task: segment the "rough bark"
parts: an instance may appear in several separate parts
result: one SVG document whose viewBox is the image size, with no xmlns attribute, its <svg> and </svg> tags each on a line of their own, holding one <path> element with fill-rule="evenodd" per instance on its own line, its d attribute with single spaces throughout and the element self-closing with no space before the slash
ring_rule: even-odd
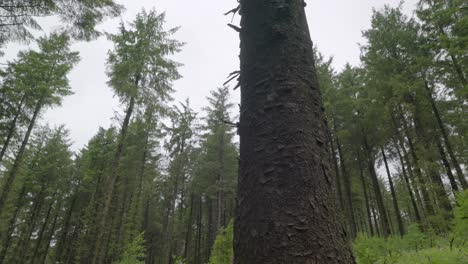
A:
<svg viewBox="0 0 468 264">
<path fill-rule="evenodd" d="M 241 110 L 239 130 L 240 138 L 240 167 L 237 211 L 234 240 L 235 264 L 314 263 L 355 263 L 346 235 L 337 218 L 335 203 L 334 179 L 329 162 L 327 131 L 322 103 L 314 66 L 313 52 L 304 9 L 304 0 L 276 1 L 253 0 L 242 0 L 240 12 L 242 16 L 240 33 L 241 41 Z"/>
</svg>

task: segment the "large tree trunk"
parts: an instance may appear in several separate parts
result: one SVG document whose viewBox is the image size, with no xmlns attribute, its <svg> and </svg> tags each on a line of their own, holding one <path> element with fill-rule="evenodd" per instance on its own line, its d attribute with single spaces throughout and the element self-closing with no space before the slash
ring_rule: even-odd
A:
<svg viewBox="0 0 468 264">
<path fill-rule="evenodd" d="M 239 131 L 240 137 L 240 169 L 238 191 L 238 200 L 234 242 L 235 264 L 313 263 L 355 263 L 350 246 L 337 217 L 335 202 L 334 178 L 330 167 L 326 124 L 314 64 L 312 45 L 306 19 L 303 0 L 276 1 L 254 0 L 241 0 L 241 8 L 240 12 L 242 16 L 240 33 L 241 41 L 241 111 Z"/>
<path fill-rule="evenodd" d="M 7 199 L 21 164 L 22 159 L 31 134 L 36 122 L 43 104 L 43 97 L 41 97 L 36 104 L 35 108 L 26 133 L 23 140 L 12 167 L 7 175 L 5 180 L 3 184 L 0 196 L 0 216 L 1 216 Z"/>
<path fill-rule="evenodd" d="M 0 152 L 0 163 L 1 163 L 6 152 L 12 139 L 15 132 L 16 126 L 17 121 L 20 115 L 23 108 L 23 105 L 26 98 L 26 94 L 24 94 L 21 99 L 17 109 L 15 113 L 14 119 L 12 121 L 8 129 L 7 137 L 3 144 L 2 148 Z"/>
<path fill-rule="evenodd" d="M 405 233 L 402 219 L 400 211 L 396 194 L 393 182 L 388 164 L 386 155 L 384 150 L 381 146 L 381 150 L 385 166 L 388 179 L 390 187 L 392 198 L 394 208 L 397 220 L 400 236 L 403 237 Z"/>
</svg>

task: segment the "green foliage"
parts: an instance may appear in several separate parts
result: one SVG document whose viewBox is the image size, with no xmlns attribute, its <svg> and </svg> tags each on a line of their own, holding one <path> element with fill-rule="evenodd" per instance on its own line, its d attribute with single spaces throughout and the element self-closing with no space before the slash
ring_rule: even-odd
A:
<svg viewBox="0 0 468 264">
<path fill-rule="evenodd" d="M 129 243 L 126 248 L 122 256 L 122 257 L 121 261 L 117 263 L 119 264 L 144 264 L 145 262 L 146 253 L 145 242 L 143 233 L 141 233 L 135 237 L 132 242 Z"/>
<path fill-rule="evenodd" d="M 233 257 L 233 221 L 231 221 L 229 225 L 225 228 L 219 230 L 219 231 L 212 249 L 209 264 L 228 264 L 232 263 Z"/>
<path fill-rule="evenodd" d="M 160 110 L 164 105 L 159 105 L 171 99 L 170 94 L 173 90 L 171 85 L 173 81 L 181 77 L 177 69 L 180 64 L 170 59 L 169 56 L 179 52 L 183 44 L 170 38 L 179 28 L 170 29 L 166 31 L 164 28 L 165 22 L 165 13 L 158 14 L 152 9 L 149 13 L 144 10 L 139 13 L 134 21 L 128 25 L 121 23 L 118 34 L 108 34 L 109 39 L 113 41 L 114 45 L 114 49 L 109 52 L 107 64 L 108 68 L 107 73 L 110 79 L 108 83 L 114 90 L 121 100 L 125 102 L 132 98 L 137 99 L 137 102 L 144 102 L 145 105 L 153 103 L 157 106 L 156 110 Z"/>
<path fill-rule="evenodd" d="M 10 0 L 6 2 L 4 0 L 0 9 L 0 29 L 0 47 L 5 43 L 9 41 L 26 41 L 32 39 L 33 35 L 30 31 L 31 29 L 40 30 L 42 29 L 34 17 L 53 16 L 58 16 L 61 21 L 61 31 L 65 32 L 74 38 L 79 39 L 90 40 L 97 37 L 101 34 L 95 27 L 107 17 L 117 17 L 123 10 L 123 6 L 118 4 L 113 0 L 101 0 L 85 1 L 63 0 Z"/>
<path fill-rule="evenodd" d="M 361 234 L 354 242 L 354 251 L 358 264 L 382 264 L 386 263 L 399 264 L 417 263 L 418 264 L 444 264 L 467 263 L 468 259 L 468 251 L 463 247 L 458 247 L 450 248 L 448 239 L 440 237 L 431 242 L 426 235 L 421 232 L 417 226 L 413 226 L 410 230 L 408 235 L 403 238 L 397 237 L 391 237 L 386 240 L 379 237 L 367 237 Z"/>
<path fill-rule="evenodd" d="M 468 240 L 468 190 L 466 190 L 457 194 L 457 199 L 456 206 L 454 210 L 454 225 L 452 233 L 453 238 L 456 246 L 465 247 Z"/>
</svg>

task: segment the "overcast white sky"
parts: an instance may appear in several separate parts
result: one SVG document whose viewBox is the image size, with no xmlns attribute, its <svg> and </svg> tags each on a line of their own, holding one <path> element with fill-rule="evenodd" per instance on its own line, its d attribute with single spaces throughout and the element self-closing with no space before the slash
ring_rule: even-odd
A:
<svg viewBox="0 0 468 264">
<path fill-rule="evenodd" d="M 178 102 L 189 97 L 193 108 L 198 111 L 206 104 L 205 98 L 211 89 L 221 86 L 229 73 L 238 69 L 239 40 L 237 33 L 225 25 L 232 19 L 222 14 L 236 6 L 237 0 L 118 0 L 127 8 L 121 18 L 106 22 L 100 28 L 114 33 L 120 21 L 131 21 L 142 8 L 148 9 L 155 8 L 158 12 L 167 11 L 167 27 L 181 26 L 180 31 L 174 36 L 179 40 L 187 43 L 182 52 L 175 59 L 185 65 L 179 70 L 184 77 L 173 84 L 177 91 L 175 97 Z M 104 72 L 107 52 L 113 45 L 104 38 L 92 42 L 74 44 L 73 49 L 80 52 L 81 61 L 70 75 L 71 84 L 74 94 L 63 101 L 63 106 L 48 110 L 43 116 L 43 123 L 47 122 L 52 125 L 65 124 L 70 131 L 74 150 L 81 148 L 97 131 L 100 126 L 108 128 L 116 111 L 120 111 L 119 105 L 111 90 L 106 84 L 107 78 Z M 339 70 L 347 62 L 356 66 L 359 62 L 359 43 L 363 43 L 361 31 L 369 28 L 372 8 L 381 8 L 386 4 L 396 6 L 401 0 L 305 0 L 308 4 L 306 8 L 312 39 L 322 53 L 334 57 L 334 67 Z M 5 56 L 0 60 L 13 59 L 19 50 L 26 48 L 16 43 L 8 45 Z M 407 0 L 404 5 L 406 14 L 412 14 L 417 0 Z M 233 100 L 238 103 L 239 91 L 232 91 Z M 47 19 L 44 23 L 49 24 L 55 20 Z M 238 23 L 238 17 L 233 23 Z"/>
</svg>

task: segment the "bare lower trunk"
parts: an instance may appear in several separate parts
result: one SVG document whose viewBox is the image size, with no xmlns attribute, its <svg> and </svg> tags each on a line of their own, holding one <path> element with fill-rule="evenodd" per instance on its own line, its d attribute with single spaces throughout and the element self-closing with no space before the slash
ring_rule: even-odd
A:
<svg viewBox="0 0 468 264">
<path fill-rule="evenodd" d="M 338 201 L 337 205 L 339 206 L 340 211 L 344 212 L 344 203 L 341 185 L 341 179 L 339 169 L 338 162 L 336 154 L 335 146 L 334 145 L 333 140 L 330 136 L 329 140 L 331 145 L 331 150 L 334 168 L 334 170 L 336 178 L 335 183 L 336 181 L 336 188 L 338 196 Z"/>
<path fill-rule="evenodd" d="M 372 214 L 370 209 L 370 205 L 367 188 L 367 184 L 365 180 L 363 168 L 362 169 L 361 157 L 362 156 L 358 155 L 358 162 L 360 173 L 360 177 L 364 195 L 366 208 L 367 217 L 370 233 L 371 236 L 374 236 L 374 230 L 372 220 Z"/>
<path fill-rule="evenodd" d="M 393 182 L 388 164 L 387 159 L 385 152 L 385 151 L 382 147 L 381 150 L 386 170 L 390 187 L 392 198 L 392 200 L 395 212 L 399 230 L 400 236 L 403 237 L 405 233 L 402 219 L 400 211 L 396 194 Z"/>
<path fill-rule="evenodd" d="M 236 264 L 315 263 L 355 263 L 349 244 L 338 220 L 335 205 L 335 182 L 329 162 L 327 131 L 314 64 L 312 47 L 302 0 L 278 1 L 250 0 L 241 0 L 241 8 L 240 12 L 242 16 L 240 33 L 241 41 L 241 112 L 239 129 L 240 139 L 240 167 L 238 191 L 237 215 L 235 223 L 234 248 Z"/>
<path fill-rule="evenodd" d="M 451 144 L 441 116 L 438 109 L 432 94 L 432 92 L 427 81 L 425 79 L 425 87 L 427 94 L 427 96 L 430 102 L 433 113 L 437 121 L 438 126 L 448 153 L 457 173 L 458 177 L 463 189 L 468 189 L 468 184 L 466 180 L 460 165 L 456 156 L 454 152 Z M 466 79 L 464 84 L 466 87 Z"/>
<path fill-rule="evenodd" d="M 374 159 L 373 159 L 370 148 L 367 142 L 366 138 L 364 144 L 366 149 L 369 173 L 371 178 L 374 191 L 375 198 L 376 200 L 379 213 L 380 221 L 382 236 L 387 238 L 391 233 L 389 220 L 387 214 L 385 206 L 382 195 L 380 186 L 375 169 Z"/>
<path fill-rule="evenodd" d="M 441 145 L 440 141 L 437 141 L 437 146 L 440 156 L 442 163 L 444 166 L 446 170 L 446 173 L 450 183 L 452 190 L 453 193 L 456 193 L 459 189 L 456 182 L 455 178 L 452 172 L 450 164 L 446 156 L 446 154 L 444 150 L 442 145 Z"/>
<path fill-rule="evenodd" d="M 351 182 L 350 175 L 347 170 L 346 167 L 344 157 L 339 139 L 336 135 L 335 135 L 338 148 L 339 158 L 340 156 L 340 162 L 342 173 L 344 180 L 348 207 L 347 209 L 350 228 L 351 234 L 351 238 L 353 239 L 355 238 L 357 234 L 356 227 L 356 222 L 354 216 L 354 208 L 352 200 Z"/>
<path fill-rule="evenodd" d="M 411 201 L 415 215 L 416 220 L 417 222 L 421 222 L 421 218 L 417 204 L 414 196 L 415 196 L 411 187 L 411 185 L 405 166 L 402 155 L 398 146 L 399 145 L 396 145 L 397 153 L 399 157 L 400 162 L 403 176 L 405 181 L 408 192 L 410 196 Z"/>
</svg>

